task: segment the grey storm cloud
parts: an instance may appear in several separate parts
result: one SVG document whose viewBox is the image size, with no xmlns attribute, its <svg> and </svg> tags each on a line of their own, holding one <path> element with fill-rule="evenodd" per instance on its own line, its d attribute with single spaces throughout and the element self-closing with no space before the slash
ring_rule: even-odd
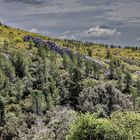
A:
<svg viewBox="0 0 140 140">
<path fill-rule="evenodd" d="M 110 4 L 114 4 L 116 2 L 126 3 L 127 2 L 132 2 L 132 0 L 79 0 L 78 2 L 84 5 L 97 5 L 95 6 L 105 5 L 109 6 Z M 134 0 L 134 2 L 139 2 L 139 0 Z"/>
<path fill-rule="evenodd" d="M 45 0 L 5 0 L 5 2 L 20 2 L 28 4 L 40 4 L 45 2 Z"/>
<path fill-rule="evenodd" d="M 34 32 L 38 32 L 40 33 L 49 35 L 53 37 L 78 39 L 82 40 L 105 43 L 113 44 L 132 45 L 140 45 L 140 13 L 140 0 L 80 0 L 1 0 L 0 9 L 0 21 L 13 26 Z"/>
</svg>

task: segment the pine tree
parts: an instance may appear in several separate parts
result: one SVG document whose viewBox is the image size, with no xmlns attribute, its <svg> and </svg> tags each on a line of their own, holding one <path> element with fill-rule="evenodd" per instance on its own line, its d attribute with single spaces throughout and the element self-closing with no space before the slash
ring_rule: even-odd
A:
<svg viewBox="0 0 140 140">
<path fill-rule="evenodd" d="M 91 62 L 87 61 L 85 63 L 85 75 L 86 77 L 90 77 L 92 75 L 93 69 Z"/>
<path fill-rule="evenodd" d="M 38 116 L 42 114 L 43 110 L 45 107 L 44 101 L 45 101 L 44 95 L 43 95 L 41 91 L 38 90 L 35 90 L 31 91 L 32 102 L 33 108 L 33 109 L 36 115 L 38 115 Z"/>
<path fill-rule="evenodd" d="M 3 50 L 8 50 L 9 48 L 9 40 L 7 39 L 5 39 L 3 45 Z"/>
<path fill-rule="evenodd" d="M 22 78 L 26 76 L 27 70 L 27 59 L 26 61 L 27 57 L 26 58 L 25 54 L 19 53 L 15 53 L 13 56 L 12 60 L 11 60 L 15 68 L 16 76 L 19 76 L 17 77 Z"/>
<path fill-rule="evenodd" d="M 82 90 L 82 86 L 80 82 L 81 82 L 82 78 L 82 74 L 79 68 L 75 67 L 76 68 L 73 68 L 71 75 L 70 79 L 71 77 L 69 88 L 69 92 L 68 101 L 73 108 L 74 106 L 75 110 L 78 104 L 78 100 L 79 94 Z"/>
<path fill-rule="evenodd" d="M 137 79 L 137 91 L 139 97 L 140 95 L 140 79 Z"/>
<path fill-rule="evenodd" d="M 91 58 L 93 54 L 93 53 L 91 48 L 88 48 L 87 50 L 88 52 L 88 54 Z"/>
<path fill-rule="evenodd" d="M 3 125 L 4 123 L 5 110 L 4 102 L 0 99 L 0 125 Z"/>
<path fill-rule="evenodd" d="M 50 107 L 55 107 L 55 106 L 60 104 L 60 91 L 56 84 L 56 81 L 52 78 L 54 77 L 50 77 L 47 84 L 43 89 L 43 93 L 45 97 L 46 105 L 47 109 L 52 108 Z"/>
<path fill-rule="evenodd" d="M 130 90 L 132 82 L 132 78 L 130 73 L 127 71 L 125 73 L 125 81 L 126 85 L 125 88 L 125 92 L 131 93 L 129 92 L 132 90 Z"/>
<path fill-rule="evenodd" d="M 66 69 L 67 70 L 69 66 L 69 60 L 68 55 L 64 52 L 62 56 L 63 60 L 62 63 L 63 61 L 63 65 L 64 69 Z"/>
<path fill-rule="evenodd" d="M 109 69 L 110 73 L 108 77 L 110 80 L 114 79 L 115 75 L 115 71 L 113 61 L 111 59 L 111 62 L 109 64 Z"/>
<path fill-rule="evenodd" d="M 109 49 L 107 49 L 106 55 L 106 59 L 110 59 L 111 58 L 111 54 Z"/>
<path fill-rule="evenodd" d="M 122 71 L 120 70 L 121 69 L 117 70 L 117 86 L 119 90 L 122 90 L 123 79 L 122 75 Z"/>
<path fill-rule="evenodd" d="M 100 78 L 100 68 L 98 64 L 94 63 L 93 63 L 92 67 L 93 65 L 94 78 L 97 80 L 101 79 Z"/>
</svg>

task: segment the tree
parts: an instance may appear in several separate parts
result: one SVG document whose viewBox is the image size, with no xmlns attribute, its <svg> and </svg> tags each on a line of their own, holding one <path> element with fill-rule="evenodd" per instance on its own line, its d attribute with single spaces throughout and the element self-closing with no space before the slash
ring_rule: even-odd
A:
<svg viewBox="0 0 140 140">
<path fill-rule="evenodd" d="M 60 104 L 60 92 L 57 86 L 56 85 L 56 80 L 55 82 L 53 78 L 49 78 L 48 85 L 45 85 L 47 86 L 43 88 L 43 94 L 44 94 L 47 107 L 47 109 L 52 108 L 50 107 L 54 107 Z"/>
<path fill-rule="evenodd" d="M 112 59 L 109 64 L 109 72 L 110 72 L 108 76 L 109 79 L 112 80 L 115 78 L 115 70 L 114 65 Z"/>
<path fill-rule="evenodd" d="M 67 107 L 58 106 L 53 108 L 52 108 L 46 112 L 45 121 L 46 123 L 47 121 L 47 123 L 43 132 L 44 135 L 43 136 L 45 136 L 44 139 L 55 140 L 64 140 L 66 135 L 69 128 L 69 126 L 76 118 L 77 114 L 74 110 L 66 108 Z M 42 135 L 42 133 L 41 133 L 40 138 Z"/>
<path fill-rule="evenodd" d="M 85 61 L 85 75 L 86 77 L 90 77 L 92 73 L 93 70 L 92 67 L 91 63 L 87 61 Z"/>
<path fill-rule="evenodd" d="M 137 79 L 137 85 L 136 83 L 138 95 L 140 96 L 140 79 Z"/>
<path fill-rule="evenodd" d="M 131 92 L 130 88 L 131 88 L 132 79 L 131 75 L 127 70 L 125 73 L 125 84 L 126 84 L 125 88 L 125 92 L 130 93 Z"/>
<path fill-rule="evenodd" d="M 123 79 L 122 75 L 122 71 L 119 69 L 117 71 L 117 86 L 119 90 L 122 90 Z"/>
<path fill-rule="evenodd" d="M 31 49 L 35 46 L 34 42 L 30 39 L 29 42 L 29 49 Z"/>
<path fill-rule="evenodd" d="M 109 49 L 107 49 L 106 55 L 106 59 L 110 59 L 111 58 L 111 54 Z"/>
<path fill-rule="evenodd" d="M 6 77 L 8 78 L 10 82 L 14 82 L 15 80 L 15 70 L 10 60 L 5 58 L 6 57 L 0 56 L 0 65 L 1 71 L 5 76 Z"/>
<path fill-rule="evenodd" d="M 33 109 L 36 115 L 38 115 L 38 116 L 42 114 L 43 111 L 46 106 L 44 101 L 45 101 L 44 95 L 43 95 L 41 91 L 37 90 L 35 90 L 31 91 L 32 102 L 33 108 Z"/>
<path fill-rule="evenodd" d="M 70 105 L 76 109 L 76 108 L 78 104 L 78 100 L 79 94 L 82 90 L 82 88 L 81 81 L 83 77 L 82 78 L 82 74 L 79 68 L 75 67 L 74 67 L 72 71 L 70 77 L 71 75 L 69 83 L 69 88 L 68 101 L 70 104 Z"/>
<path fill-rule="evenodd" d="M 88 52 L 88 54 L 91 58 L 93 54 L 91 53 L 93 53 L 91 48 L 88 48 L 87 50 Z"/>
<path fill-rule="evenodd" d="M 69 62 L 70 62 L 68 55 L 64 52 L 62 56 L 63 60 L 62 62 L 63 62 L 64 69 L 66 69 L 67 70 L 69 66 Z"/>
<path fill-rule="evenodd" d="M 4 83 L 5 85 L 6 78 L 2 70 L 0 68 L 0 90 L 4 88 Z"/>
<path fill-rule="evenodd" d="M 5 107 L 4 103 L 0 98 L 0 125 L 3 125 L 4 124 L 5 116 Z"/>
<path fill-rule="evenodd" d="M 93 66 L 91 67 L 93 67 L 94 77 L 97 81 L 98 80 L 100 79 L 100 68 L 98 64 L 94 63 L 93 62 Z"/>
<path fill-rule="evenodd" d="M 14 53 L 11 59 L 12 64 L 14 65 L 15 69 L 16 76 L 19 76 L 17 77 L 22 78 L 26 76 L 27 72 L 27 65 L 28 61 L 27 60 L 27 56 L 24 56 L 26 55 L 21 53 L 17 52 L 19 53 Z"/>
<path fill-rule="evenodd" d="M 5 39 L 3 45 L 3 50 L 8 50 L 9 48 L 9 40 L 7 39 Z"/>
<path fill-rule="evenodd" d="M 109 115 L 114 111 L 119 110 L 131 109 L 133 108 L 133 104 L 132 101 L 131 96 L 127 96 L 123 94 L 117 89 L 116 89 L 114 85 L 110 83 L 104 83 L 106 84 L 102 84 L 95 86 L 97 87 L 92 88 L 88 87 L 88 88 L 83 89 L 79 96 L 79 110 L 81 110 L 83 112 L 93 112 L 91 113 L 97 112 L 100 116 L 105 117 Z"/>
<path fill-rule="evenodd" d="M 137 108 L 137 102 L 138 94 L 136 90 L 134 89 L 136 88 L 131 88 L 131 92 L 133 103 L 134 112 Z"/>
</svg>

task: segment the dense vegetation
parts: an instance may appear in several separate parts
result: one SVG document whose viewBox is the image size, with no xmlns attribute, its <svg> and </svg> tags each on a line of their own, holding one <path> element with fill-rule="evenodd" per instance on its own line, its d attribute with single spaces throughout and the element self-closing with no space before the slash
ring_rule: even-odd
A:
<svg viewBox="0 0 140 140">
<path fill-rule="evenodd" d="M 1 24 L 0 29 L 0 139 L 5 140 L 48 140 L 61 140 L 65 139 L 70 140 L 90 140 L 94 139 L 101 140 L 140 140 L 140 80 L 140 48 L 123 48 L 109 47 L 105 45 L 86 43 L 70 40 L 61 40 L 53 39 L 40 35 L 27 32 L 7 26 Z M 70 57 L 66 54 L 60 55 L 50 50 L 47 45 L 40 47 L 31 40 L 27 41 L 23 39 L 27 35 L 53 41 L 61 45 L 72 49 Z M 74 55 L 73 51 L 76 51 L 80 54 L 85 53 L 103 63 L 104 68 L 100 67 L 96 62 L 87 61 L 78 55 Z"/>
</svg>

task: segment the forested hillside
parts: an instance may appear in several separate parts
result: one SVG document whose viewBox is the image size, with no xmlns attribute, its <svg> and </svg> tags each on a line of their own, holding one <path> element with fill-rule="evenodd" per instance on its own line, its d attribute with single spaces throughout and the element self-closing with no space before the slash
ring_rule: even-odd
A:
<svg viewBox="0 0 140 140">
<path fill-rule="evenodd" d="M 140 48 L 136 47 L 129 47 L 125 48 L 92 43 L 70 40 L 62 40 L 50 38 L 49 37 L 24 31 L 1 24 L 0 27 L 0 139 L 3 140 L 83 140 L 140 140 L 140 58 Z M 60 47 L 60 50 L 52 47 L 50 43 Z"/>
</svg>

